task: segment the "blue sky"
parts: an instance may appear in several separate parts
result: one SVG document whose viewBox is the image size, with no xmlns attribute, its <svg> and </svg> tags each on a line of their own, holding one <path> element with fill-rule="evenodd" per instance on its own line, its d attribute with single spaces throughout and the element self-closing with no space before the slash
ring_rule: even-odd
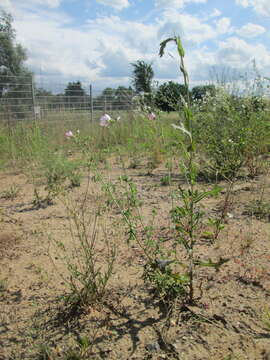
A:
<svg viewBox="0 0 270 360">
<path fill-rule="evenodd" d="M 175 34 L 181 35 L 186 49 L 186 63 L 190 73 L 191 86 L 212 81 L 213 73 L 224 72 L 244 73 L 252 70 L 252 63 L 255 58 L 257 68 L 262 75 L 270 77 L 270 9 L 269 0 L 94 0 L 0 0 L 0 7 L 14 15 L 14 26 L 17 31 L 17 40 L 27 49 L 28 55 L 27 65 L 35 72 L 37 80 L 45 87 L 50 87 L 54 84 L 80 80 L 85 84 L 92 83 L 95 90 L 100 90 L 108 86 L 115 87 L 119 85 L 129 86 L 132 68 L 130 63 L 140 60 L 153 63 L 156 80 L 160 83 L 170 80 L 181 81 L 175 50 L 172 46 L 161 60 L 158 56 L 159 43 L 164 39 Z"/>
</svg>

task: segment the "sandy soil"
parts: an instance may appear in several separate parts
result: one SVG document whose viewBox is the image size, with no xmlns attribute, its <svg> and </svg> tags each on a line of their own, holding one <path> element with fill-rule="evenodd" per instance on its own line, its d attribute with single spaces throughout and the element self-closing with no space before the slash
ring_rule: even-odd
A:
<svg viewBox="0 0 270 360">
<path fill-rule="evenodd" d="M 0 359 L 78 359 L 71 355 L 72 350 L 81 354 L 81 359 L 179 359 L 184 360 L 207 359 L 270 359 L 270 307 L 269 303 L 270 287 L 269 218 L 258 219 L 247 211 L 248 205 L 263 194 L 264 201 L 268 201 L 270 192 L 270 181 L 265 174 L 253 179 L 239 180 L 235 183 L 226 212 L 226 224 L 217 241 L 212 245 L 209 240 L 201 235 L 198 239 L 196 254 L 202 258 L 217 259 L 221 257 L 231 259 L 217 272 L 208 268 L 201 268 L 196 275 L 196 304 L 179 306 L 169 319 L 163 306 L 153 295 L 142 279 L 144 259 L 142 252 L 136 244 L 127 245 L 125 230 L 119 212 L 113 205 L 106 210 L 106 196 L 101 192 L 99 183 L 95 182 L 92 174 L 87 196 L 87 214 L 91 217 L 97 208 L 101 207 L 99 241 L 96 249 L 99 265 L 104 266 L 106 248 L 104 238 L 117 246 L 117 256 L 113 274 L 103 304 L 85 308 L 81 314 L 71 314 L 63 304 L 63 296 L 69 292 L 64 280 L 68 275 L 66 267 L 54 244 L 61 241 L 71 252 L 72 239 L 66 201 L 61 198 L 56 200 L 53 205 L 42 208 L 33 207 L 33 186 L 23 173 L 1 172 L 0 177 L 1 194 L 15 184 L 20 191 L 13 200 L 3 195 L 0 201 Z M 138 187 L 139 198 L 142 202 L 141 210 L 146 222 L 150 219 L 151 209 L 157 208 L 157 215 L 154 222 L 154 233 L 156 237 L 172 237 L 173 231 L 170 221 L 171 191 L 176 188 L 181 179 L 174 174 L 171 186 L 161 186 L 160 182 L 166 171 L 161 165 L 149 176 L 144 168 L 128 169 L 126 173 Z M 86 173 L 80 187 L 67 190 L 66 196 L 71 204 L 80 204 L 85 197 L 88 182 Z M 217 198 L 211 198 L 204 201 L 206 215 L 217 214 L 223 209 L 225 191 Z M 113 183 L 123 171 L 113 162 L 109 170 L 103 172 Z M 88 337 L 90 345 L 84 350 L 78 346 L 78 337 Z M 201 183 L 200 188 L 210 188 L 209 184 Z M 40 185 L 41 193 L 44 186 Z"/>
</svg>

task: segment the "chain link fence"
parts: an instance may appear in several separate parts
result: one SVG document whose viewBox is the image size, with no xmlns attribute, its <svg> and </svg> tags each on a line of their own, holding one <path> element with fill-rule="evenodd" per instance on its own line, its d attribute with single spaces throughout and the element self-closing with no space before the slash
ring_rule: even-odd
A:
<svg viewBox="0 0 270 360">
<path fill-rule="evenodd" d="M 33 77 L 17 76 L 0 76 L 0 121 L 17 121 L 30 119 L 31 120 L 48 120 L 59 119 L 69 114 L 74 114 L 92 121 L 96 120 L 102 112 L 109 112 L 127 110 L 133 110 L 134 91 L 130 89 L 106 89 L 101 92 L 94 89 L 93 85 L 82 86 L 80 82 L 71 82 L 62 87 L 63 90 L 57 93 L 45 89 L 36 85 Z M 50 83 L 50 89 L 54 85 Z"/>
</svg>

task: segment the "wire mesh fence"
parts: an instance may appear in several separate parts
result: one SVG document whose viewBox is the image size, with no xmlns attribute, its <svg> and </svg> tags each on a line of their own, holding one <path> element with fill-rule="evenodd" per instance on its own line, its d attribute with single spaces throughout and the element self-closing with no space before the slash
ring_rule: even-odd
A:
<svg viewBox="0 0 270 360">
<path fill-rule="evenodd" d="M 31 77 L 17 76 L 0 76 L 0 120 L 7 120 L 29 118 L 34 116 L 33 97 L 33 85 Z"/>
<path fill-rule="evenodd" d="M 47 90 L 42 87 L 38 87 L 35 83 L 33 77 L 17 76 L 0 76 L 0 121 L 17 121 L 30 119 L 41 120 L 52 120 L 69 114 L 78 115 L 92 121 L 96 120 L 101 112 L 108 112 L 126 110 L 132 110 L 134 93 L 132 89 L 121 88 L 115 89 L 108 88 L 102 91 L 96 91 L 92 84 L 82 86 L 81 82 L 69 82 L 63 90 L 57 93 Z M 51 89 L 54 84 L 50 84 Z"/>
</svg>

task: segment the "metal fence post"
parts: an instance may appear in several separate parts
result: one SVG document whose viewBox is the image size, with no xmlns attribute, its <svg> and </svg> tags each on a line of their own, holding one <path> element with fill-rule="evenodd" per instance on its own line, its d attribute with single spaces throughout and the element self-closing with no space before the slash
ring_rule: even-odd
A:
<svg viewBox="0 0 270 360">
<path fill-rule="evenodd" d="M 105 93 L 104 98 L 104 113 L 106 113 L 107 109 L 107 97 Z"/>
<path fill-rule="evenodd" d="M 34 119 L 36 122 L 36 105 L 35 92 L 34 81 L 34 77 L 32 74 L 31 79 L 31 89 L 32 103 L 33 111 Z"/>
<path fill-rule="evenodd" d="M 90 84 L 89 91 L 90 89 L 89 95 L 90 93 L 90 117 L 92 123 L 93 121 L 93 97 L 92 88 L 92 84 Z"/>
</svg>

